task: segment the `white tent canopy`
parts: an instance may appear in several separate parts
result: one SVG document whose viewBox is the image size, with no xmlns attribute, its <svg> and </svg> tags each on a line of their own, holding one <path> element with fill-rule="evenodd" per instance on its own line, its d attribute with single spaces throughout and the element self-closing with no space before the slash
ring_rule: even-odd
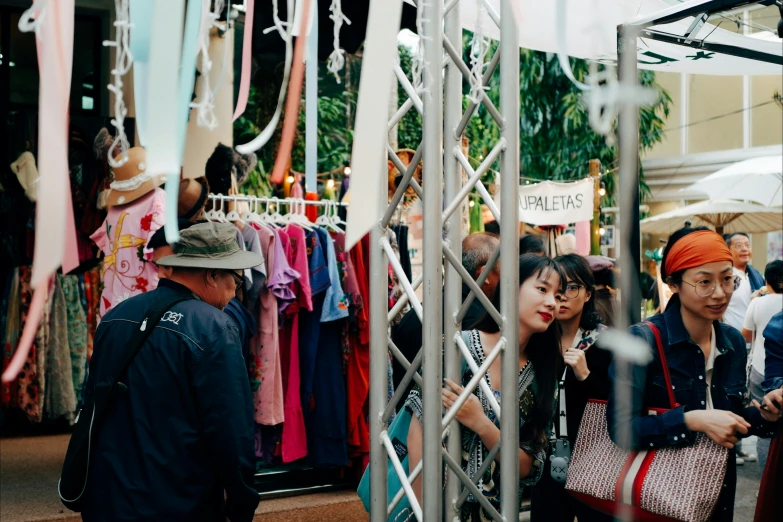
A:
<svg viewBox="0 0 783 522">
<path fill-rule="evenodd" d="M 514 0 L 519 28 L 519 45 L 523 48 L 553 53 L 558 51 L 557 40 L 557 1 L 564 2 L 566 15 L 564 52 L 572 57 L 617 63 L 617 25 L 674 9 L 681 10 L 689 4 L 699 5 L 707 0 L 693 0 L 684 3 L 672 0 Z M 781 75 L 781 65 L 716 53 L 640 37 L 637 49 L 639 68 L 662 71 L 717 75 Z M 773 41 L 737 34 L 706 23 L 695 37 L 706 42 L 740 47 L 783 58 L 783 47 L 780 40 Z M 463 28 L 474 31 L 477 25 L 477 1 L 460 1 L 459 6 Z M 654 31 L 682 37 L 695 19 L 687 17 L 673 23 L 653 27 Z M 481 18 L 483 34 L 494 39 L 499 39 L 499 30 L 489 14 Z M 501 0 L 477 0 L 486 4 L 497 13 Z"/>
<path fill-rule="evenodd" d="M 642 220 L 640 228 L 641 232 L 659 235 L 668 235 L 684 226 L 685 219 L 691 221 L 692 226 L 706 226 L 715 229 L 721 233 L 742 232 L 751 233 L 761 233 L 779 230 L 783 229 L 783 207 L 766 207 L 751 203 L 723 200 L 709 200 L 683 207 Z"/>
</svg>

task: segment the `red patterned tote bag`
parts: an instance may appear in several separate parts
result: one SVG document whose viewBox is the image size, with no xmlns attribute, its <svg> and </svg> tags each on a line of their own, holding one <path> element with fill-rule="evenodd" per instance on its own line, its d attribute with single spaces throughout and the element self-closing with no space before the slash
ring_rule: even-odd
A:
<svg viewBox="0 0 783 522">
<path fill-rule="evenodd" d="M 712 441 L 704 433 L 699 433 L 693 445 L 679 448 L 662 448 L 638 451 L 626 451 L 615 445 L 610 439 L 606 417 L 607 401 L 590 400 L 587 404 L 570 464 L 566 488 L 577 499 L 588 506 L 624 520 L 643 521 L 664 521 L 705 522 L 710 519 L 719 497 L 728 462 L 728 450 Z M 678 407 L 672 389 L 671 380 L 658 329 L 652 323 L 647 323 L 654 334 L 664 373 L 671 409 Z M 650 409 L 647 414 L 656 415 L 668 410 Z"/>
</svg>

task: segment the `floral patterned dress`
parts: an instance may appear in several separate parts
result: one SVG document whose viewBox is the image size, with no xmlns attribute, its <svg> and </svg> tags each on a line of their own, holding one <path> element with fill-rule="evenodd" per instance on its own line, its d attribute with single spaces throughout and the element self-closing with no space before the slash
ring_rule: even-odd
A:
<svg viewBox="0 0 783 522">
<path fill-rule="evenodd" d="M 537 387 L 535 373 L 532 362 L 528 362 L 519 372 L 518 387 L 521 438 L 524 438 L 525 427 L 529 420 L 536 400 Z M 463 426 L 461 430 L 462 438 L 462 452 L 461 467 L 471 478 L 475 476 L 490 452 L 491 448 L 487 448 L 477 434 Z M 497 461 L 493 460 L 476 485 L 494 508 L 500 511 L 500 470 Z M 529 475 L 519 481 L 519 499 L 521 503 L 523 487 L 536 485 L 542 474 L 546 457 L 546 449 L 544 443 L 535 445 L 527 444 L 520 444 L 520 448 L 533 456 L 533 466 Z M 494 520 L 471 493 L 463 505 L 460 514 L 460 519 L 464 521 L 481 522 Z M 478 330 L 463 332 L 463 337 L 477 366 L 480 367 L 486 359 Z M 422 415 L 422 404 L 420 388 L 416 385 L 406 401 L 405 406 L 420 419 Z M 485 414 L 499 429 L 499 422 L 481 388 L 477 387 L 474 393 L 479 399 Z M 467 385 L 474 375 L 467 365 L 463 363 L 462 378 L 462 386 Z M 490 377 L 488 371 L 484 378 L 495 396 L 496 401 L 500 404 L 500 393 L 492 388 Z"/>
<path fill-rule="evenodd" d="M 102 276 L 104 286 L 100 301 L 100 316 L 103 317 L 110 308 L 131 297 L 155 289 L 158 282 L 157 269 L 151 261 L 152 251 L 145 247 L 151 236 L 164 225 L 165 191 L 157 187 L 152 192 L 129 204 L 112 207 L 101 227 L 92 234 L 91 238 L 104 253 Z"/>
</svg>

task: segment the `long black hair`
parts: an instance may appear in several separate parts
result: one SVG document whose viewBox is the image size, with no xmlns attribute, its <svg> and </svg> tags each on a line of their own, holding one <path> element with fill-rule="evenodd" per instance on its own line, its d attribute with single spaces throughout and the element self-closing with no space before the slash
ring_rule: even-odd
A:
<svg viewBox="0 0 783 522">
<path fill-rule="evenodd" d="M 526 347 L 525 352 L 535 371 L 537 391 L 530 420 L 525 426 L 524 432 L 520 432 L 520 442 L 540 447 L 546 443 L 545 433 L 553 415 L 557 377 L 561 368 L 560 347 L 561 330 L 557 321 L 553 321 L 545 332 L 533 334 Z M 563 292 L 567 281 L 566 276 L 559 264 L 553 259 L 535 254 L 525 254 L 519 257 L 519 286 L 532 277 L 545 278 L 554 272 L 560 279 L 559 292 Z M 481 332 L 494 333 L 499 332 L 499 327 L 488 313 L 473 327 Z M 498 289 L 492 300 L 493 305 L 500 311 L 500 289 Z M 509 324 L 513 324 L 514 319 L 509 319 Z"/>
<path fill-rule="evenodd" d="M 554 259 L 560 266 L 566 274 L 567 278 L 583 286 L 585 291 L 591 294 L 590 299 L 586 302 L 582 311 L 579 323 L 580 328 L 586 331 L 595 329 L 601 322 L 601 317 L 596 310 L 596 292 L 593 274 L 589 264 L 583 256 L 576 254 L 565 254 Z"/>
<path fill-rule="evenodd" d="M 682 277 L 685 271 L 684 269 L 673 273 L 667 273 L 666 265 L 671 249 L 675 243 L 681 240 L 690 234 L 698 231 L 711 230 L 706 226 L 695 227 L 685 226 L 671 234 L 663 251 L 661 265 L 661 277 L 664 283 L 678 285 L 682 285 Z M 680 306 L 680 300 L 679 295 L 675 293 L 670 298 L 666 308 L 670 306 Z"/>
</svg>

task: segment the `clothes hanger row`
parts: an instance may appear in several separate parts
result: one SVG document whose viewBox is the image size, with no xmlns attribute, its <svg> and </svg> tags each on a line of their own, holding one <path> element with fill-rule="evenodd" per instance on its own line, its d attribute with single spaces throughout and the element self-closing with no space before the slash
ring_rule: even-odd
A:
<svg viewBox="0 0 783 522">
<path fill-rule="evenodd" d="M 241 221 L 271 226 L 285 226 L 289 224 L 294 224 L 313 231 L 314 226 L 320 226 L 331 229 L 336 232 L 343 232 L 342 226 L 348 224 L 339 217 L 338 210 L 339 206 L 348 206 L 348 204 L 328 200 L 312 201 L 296 198 L 254 197 L 256 196 L 211 194 L 209 198 L 212 202 L 212 209 L 204 214 L 208 221 L 236 223 Z M 305 216 L 304 211 L 307 205 L 325 207 L 325 212 L 318 218 L 314 224 Z M 241 217 L 236 207 L 239 202 L 244 202 L 248 204 L 246 212 Z M 225 205 L 227 201 L 234 203 L 233 209 L 226 214 Z M 288 206 L 288 214 L 280 214 L 280 205 Z M 262 207 L 264 212 L 258 213 Z M 270 212 L 270 205 L 274 206 Z"/>
</svg>

